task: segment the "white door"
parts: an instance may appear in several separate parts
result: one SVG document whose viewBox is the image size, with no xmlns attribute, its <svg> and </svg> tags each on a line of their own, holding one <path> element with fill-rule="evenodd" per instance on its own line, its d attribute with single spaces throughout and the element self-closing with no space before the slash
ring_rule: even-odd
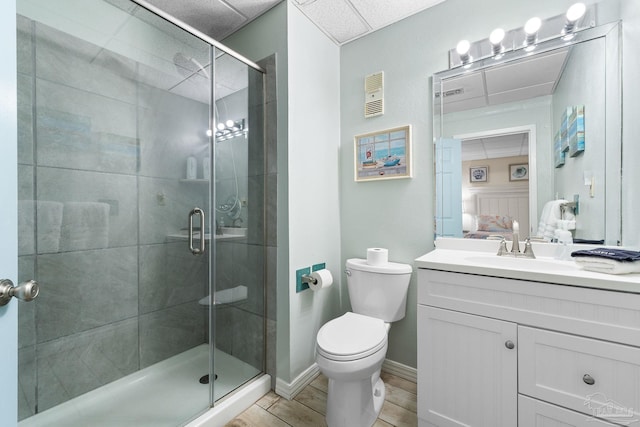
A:
<svg viewBox="0 0 640 427">
<path fill-rule="evenodd" d="M 436 235 L 440 236 L 457 237 L 462 237 L 462 189 L 461 182 L 462 178 L 461 165 L 461 140 L 442 138 L 436 142 L 435 150 L 436 160 L 436 169 L 435 173 L 436 185 L 438 189 L 436 193 L 440 195 L 440 199 L 436 201 Z"/>
<path fill-rule="evenodd" d="M 513 323 L 426 306 L 418 305 L 418 419 L 439 427 L 512 427 L 517 425 L 517 325 Z"/>
<path fill-rule="evenodd" d="M 14 0 L 0 2 L 0 50 L 4 59 L 0 62 L 0 169 L 2 176 L 0 183 L 0 278 L 9 279 L 16 283 L 17 278 L 17 143 L 16 46 L 16 5 Z M 13 301 L 0 308 L 0 359 L 2 363 L 0 370 L 0 425 L 7 427 L 17 426 L 17 301 Z"/>
</svg>

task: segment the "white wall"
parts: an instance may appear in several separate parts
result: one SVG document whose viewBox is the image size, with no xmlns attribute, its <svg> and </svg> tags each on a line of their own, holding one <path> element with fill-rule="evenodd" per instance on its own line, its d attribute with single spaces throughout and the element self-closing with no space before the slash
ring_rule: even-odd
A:
<svg viewBox="0 0 640 427">
<path fill-rule="evenodd" d="M 623 24 L 623 86 L 624 90 L 623 101 L 623 149 L 622 168 L 623 172 L 622 193 L 622 208 L 623 218 L 622 231 L 625 245 L 633 246 L 640 251 L 640 222 L 638 218 L 640 207 L 638 168 L 638 159 L 640 159 L 640 145 L 637 140 L 640 133 L 640 96 L 640 79 L 638 79 L 638 70 L 640 70 L 640 59 L 637 54 L 640 50 L 640 2 L 636 0 L 622 0 L 621 4 Z"/>
<path fill-rule="evenodd" d="M 290 6 L 288 12 L 289 52 L 289 149 L 288 153 L 289 181 L 289 265 L 291 372 L 292 379 L 311 365 L 315 359 L 315 345 L 317 331 L 324 323 L 342 312 L 341 301 L 346 299 L 346 291 L 341 286 L 342 267 L 340 259 L 339 177 L 338 158 L 340 139 L 340 49 L 331 41 L 294 6 Z M 316 292 L 308 290 L 295 294 L 295 270 L 324 262 L 334 276 L 336 282 L 333 287 Z"/>
<path fill-rule="evenodd" d="M 553 96 L 552 112 L 553 134 L 560 128 L 564 109 L 569 106 L 585 105 L 585 151 L 575 157 L 570 157 L 569 152 L 566 153 L 565 163 L 562 167 L 555 169 L 555 190 L 561 198 L 572 201 L 575 194 L 579 195 L 580 201 L 579 214 L 576 218 L 576 229 L 573 237 L 585 239 L 600 240 L 605 238 L 605 225 L 603 219 L 605 215 L 605 162 L 606 156 L 605 147 L 607 118 L 605 105 L 602 101 L 605 97 L 606 68 L 603 61 L 594 61 L 594 58 L 606 58 L 604 38 L 577 45 L 572 48 L 569 60 Z M 584 171 L 592 172 L 595 181 L 594 198 L 590 197 L 590 188 L 584 185 Z"/>
</svg>

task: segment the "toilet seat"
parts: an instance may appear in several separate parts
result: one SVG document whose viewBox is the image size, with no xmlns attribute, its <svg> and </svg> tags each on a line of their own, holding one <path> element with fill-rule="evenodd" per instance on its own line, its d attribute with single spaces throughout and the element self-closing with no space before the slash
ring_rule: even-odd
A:
<svg viewBox="0 0 640 427">
<path fill-rule="evenodd" d="M 365 358 L 385 347 L 387 340 L 387 329 L 384 322 L 380 319 L 349 312 L 344 315 L 330 321 L 320 328 L 317 337 L 317 352 L 325 358 L 338 361 L 350 361 Z"/>
</svg>

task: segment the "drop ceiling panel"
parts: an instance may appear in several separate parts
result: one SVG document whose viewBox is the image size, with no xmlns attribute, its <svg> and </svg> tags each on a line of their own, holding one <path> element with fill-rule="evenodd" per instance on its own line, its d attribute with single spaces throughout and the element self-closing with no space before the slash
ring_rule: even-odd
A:
<svg viewBox="0 0 640 427">
<path fill-rule="evenodd" d="M 567 55 L 568 50 L 564 49 L 560 51 L 555 51 L 547 55 L 537 56 L 527 60 L 519 61 L 515 63 L 487 69 L 485 72 L 487 90 L 489 94 L 511 91 L 518 88 L 530 86 L 542 86 L 552 83 L 551 88 L 562 72 Z"/>
<path fill-rule="evenodd" d="M 528 136 L 525 132 L 520 134 L 502 135 L 493 137 L 465 140 L 462 143 L 462 161 L 483 160 L 497 158 L 524 156 L 528 155 Z"/>
<path fill-rule="evenodd" d="M 490 106 L 503 103 L 519 101 L 552 94 L 555 86 L 555 82 L 549 82 L 547 83 L 535 86 L 524 87 L 514 90 L 492 94 L 490 93 L 488 97 Z"/>
<path fill-rule="evenodd" d="M 237 10 L 242 14 L 249 20 L 252 20 L 264 13 L 282 1 L 283 0 L 226 0 L 226 2 L 232 7 Z"/>
<path fill-rule="evenodd" d="M 398 21 L 442 2 L 443 0 L 405 0 L 383 1 L 359 0 L 349 0 L 357 11 L 369 25 L 373 29 L 378 29 Z"/>
<path fill-rule="evenodd" d="M 344 0 L 323 0 L 299 5 L 300 10 L 323 31 L 337 43 L 340 44 L 363 35 L 371 29 L 365 24 L 360 16 L 353 8 L 350 3 Z"/>
</svg>

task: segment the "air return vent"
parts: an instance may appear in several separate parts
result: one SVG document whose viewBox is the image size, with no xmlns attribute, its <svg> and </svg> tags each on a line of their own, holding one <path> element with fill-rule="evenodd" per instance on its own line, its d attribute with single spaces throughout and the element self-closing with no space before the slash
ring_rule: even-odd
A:
<svg viewBox="0 0 640 427">
<path fill-rule="evenodd" d="M 365 101 L 364 114 L 365 118 L 373 117 L 384 114 L 384 104 L 383 99 L 384 95 L 383 91 L 384 73 L 383 71 L 365 76 Z"/>
</svg>

